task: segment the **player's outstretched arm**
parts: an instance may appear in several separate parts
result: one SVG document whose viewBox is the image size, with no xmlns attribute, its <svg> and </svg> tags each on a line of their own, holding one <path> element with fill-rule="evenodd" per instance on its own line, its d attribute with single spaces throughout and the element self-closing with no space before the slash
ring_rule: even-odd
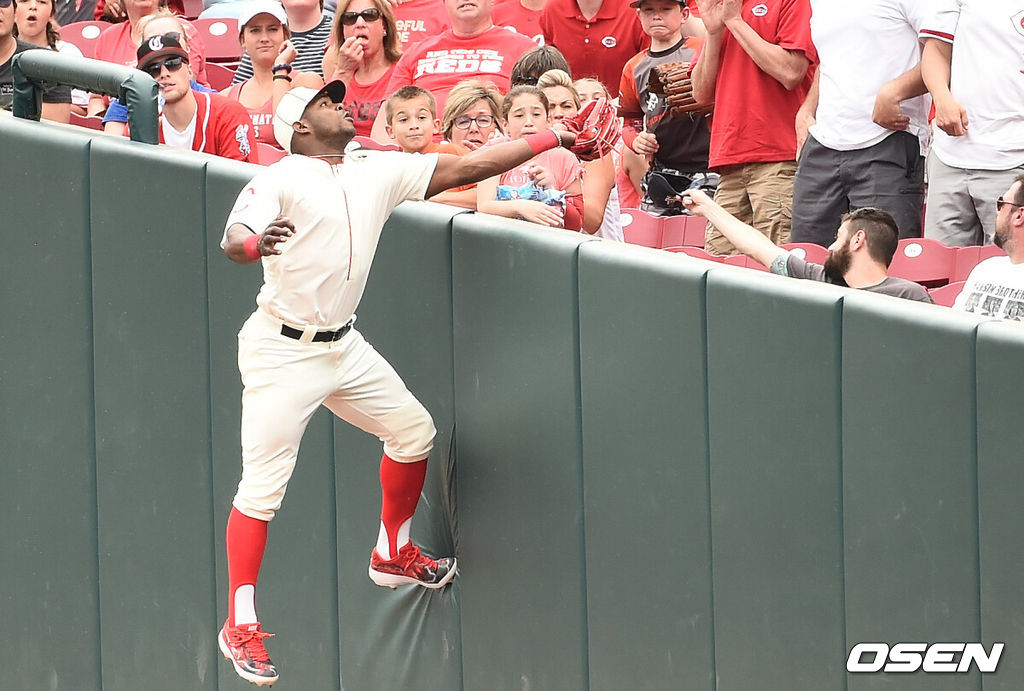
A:
<svg viewBox="0 0 1024 691">
<path fill-rule="evenodd" d="M 542 133 L 524 138 L 480 148 L 462 157 L 448 154 L 441 154 L 427 189 L 426 197 L 428 198 L 442 191 L 463 185 L 476 183 L 511 169 L 525 162 L 544 150 L 555 148 L 559 141 L 551 129 Z M 562 147 L 571 148 L 575 141 L 575 136 L 572 132 L 558 131 Z M 545 145 L 539 149 L 535 149 L 538 141 L 546 141 L 549 136 L 552 145 Z M 530 139 L 534 137 L 545 139 Z"/>
<path fill-rule="evenodd" d="M 226 234 L 227 242 L 224 247 L 225 254 L 232 260 L 241 264 L 252 264 L 266 256 L 282 254 L 277 245 L 286 241 L 294 232 L 294 226 L 288 218 L 283 216 L 278 216 L 263 232 L 257 233 L 244 224 L 236 223 L 229 227 Z"/>
<path fill-rule="evenodd" d="M 767 268 L 782 250 L 758 230 L 734 217 L 715 202 L 705 193 L 698 189 L 685 190 L 681 197 L 683 204 L 694 213 L 706 218 L 742 253 L 751 257 Z"/>
</svg>

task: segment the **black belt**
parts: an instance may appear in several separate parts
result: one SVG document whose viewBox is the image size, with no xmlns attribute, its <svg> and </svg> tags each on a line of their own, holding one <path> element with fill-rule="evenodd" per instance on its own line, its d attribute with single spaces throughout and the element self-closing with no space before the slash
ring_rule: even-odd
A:
<svg viewBox="0 0 1024 691">
<path fill-rule="evenodd" d="M 321 331 L 316 333 L 311 340 L 314 342 L 332 342 L 340 340 L 353 326 L 351 321 L 336 331 Z M 303 331 L 284 324 L 282 324 L 281 331 L 281 335 L 298 340 L 303 336 Z"/>
</svg>

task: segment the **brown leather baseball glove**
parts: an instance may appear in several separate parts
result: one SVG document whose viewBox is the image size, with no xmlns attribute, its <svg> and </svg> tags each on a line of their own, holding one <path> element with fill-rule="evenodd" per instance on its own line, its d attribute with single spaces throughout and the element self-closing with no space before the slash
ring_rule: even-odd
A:
<svg viewBox="0 0 1024 691">
<path fill-rule="evenodd" d="M 714 104 L 698 105 L 694 99 L 692 93 L 693 89 L 690 74 L 690 63 L 683 61 L 659 64 L 651 70 L 648 85 L 648 92 L 658 95 L 666 96 L 671 116 L 677 117 L 684 116 L 696 117 L 713 113 Z"/>
<path fill-rule="evenodd" d="M 587 104 L 574 118 L 564 121 L 565 126 L 576 135 L 575 144 L 569 149 L 583 161 L 594 160 L 608 154 L 612 149 L 621 132 L 621 125 L 615 108 L 603 97 Z"/>
</svg>

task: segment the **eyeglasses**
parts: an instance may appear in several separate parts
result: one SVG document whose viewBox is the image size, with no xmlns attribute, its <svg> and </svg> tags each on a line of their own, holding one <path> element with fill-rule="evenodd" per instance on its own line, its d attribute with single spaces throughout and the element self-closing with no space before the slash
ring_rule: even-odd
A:
<svg viewBox="0 0 1024 691">
<path fill-rule="evenodd" d="M 370 23 L 379 20 L 382 15 L 381 11 L 376 8 L 369 8 L 359 12 L 345 12 L 341 14 L 341 24 L 348 26 L 354 25 L 359 18 L 362 18 L 366 23 Z"/>
<path fill-rule="evenodd" d="M 526 85 L 531 86 L 537 86 L 539 79 L 539 77 L 531 75 L 526 75 L 522 76 L 518 76 L 513 80 L 512 86 Z"/>
<path fill-rule="evenodd" d="M 180 57 L 174 57 L 154 63 L 140 69 L 155 79 L 159 76 L 162 67 L 166 67 L 169 73 L 177 72 L 184 64 L 184 59 Z"/>
<path fill-rule="evenodd" d="M 453 123 L 456 128 L 461 129 L 469 129 L 474 122 L 479 129 L 483 129 L 492 126 L 495 120 L 493 116 L 489 115 L 480 115 L 473 118 L 466 116 L 461 116 L 455 119 Z"/>
<path fill-rule="evenodd" d="M 1000 198 L 996 200 L 997 212 L 1002 210 L 1003 206 L 1008 205 L 1016 207 L 1024 207 L 1024 205 L 1020 204 Z"/>
</svg>

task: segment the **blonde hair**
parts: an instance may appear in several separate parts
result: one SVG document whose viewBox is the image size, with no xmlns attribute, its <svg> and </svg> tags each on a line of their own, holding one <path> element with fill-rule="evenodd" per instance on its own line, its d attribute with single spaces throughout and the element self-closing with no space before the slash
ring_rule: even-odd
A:
<svg viewBox="0 0 1024 691">
<path fill-rule="evenodd" d="M 141 18 L 138 23 L 139 35 L 145 37 L 147 27 L 153 22 L 160 19 L 171 19 L 178 26 L 180 35 L 179 42 L 186 53 L 190 53 L 190 46 L 187 33 L 179 17 L 172 13 L 167 7 L 163 6 L 154 12 Z"/>
<path fill-rule="evenodd" d="M 573 84 L 574 89 L 579 93 L 581 89 L 581 85 L 585 83 L 594 83 L 598 85 L 603 92 L 606 99 L 610 99 L 610 94 L 606 85 L 598 79 L 593 77 L 585 77 L 576 80 Z"/>
<path fill-rule="evenodd" d="M 553 69 L 545 72 L 538 78 L 537 87 L 543 89 L 558 86 L 566 88 L 571 94 L 577 109 L 581 108 L 581 101 L 578 93 L 569 74 L 561 69 Z"/>
<path fill-rule="evenodd" d="M 384 26 L 384 35 L 382 41 L 385 56 L 389 63 L 395 63 L 402 57 L 402 52 L 398 28 L 390 3 L 385 0 L 372 0 L 373 4 L 381 13 L 381 20 Z M 331 31 L 333 48 L 338 50 L 345 41 L 344 26 L 341 22 L 341 17 L 353 0 L 338 0 Z"/>
<path fill-rule="evenodd" d="M 442 133 L 446 139 L 451 140 L 455 119 L 481 100 L 486 101 L 495 120 L 496 130 L 503 132 L 500 125 L 502 97 L 496 86 L 489 82 L 473 79 L 460 81 L 449 93 L 442 116 Z"/>
</svg>

